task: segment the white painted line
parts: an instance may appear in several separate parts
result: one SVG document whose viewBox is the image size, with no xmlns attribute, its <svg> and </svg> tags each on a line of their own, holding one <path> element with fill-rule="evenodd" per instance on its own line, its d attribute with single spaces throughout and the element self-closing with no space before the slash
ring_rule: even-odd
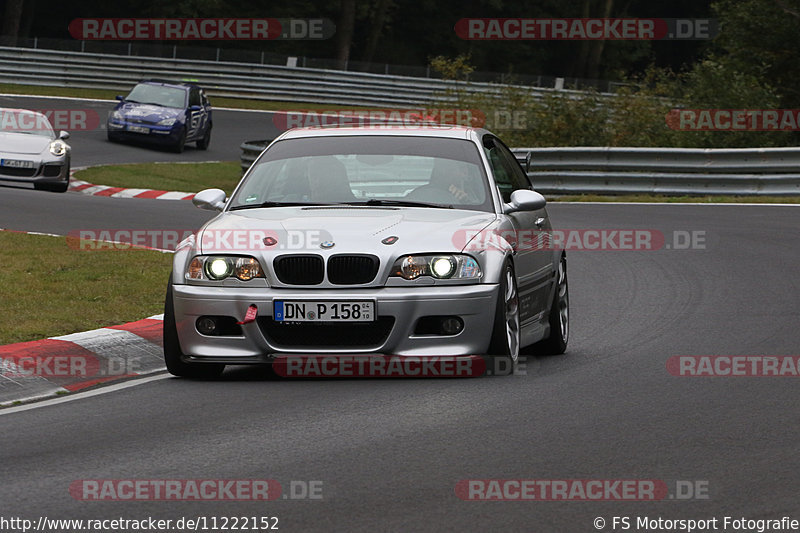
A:
<svg viewBox="0 0 800 533">
<path fill-rule="evenodd" d="M 8 229 L 4 228 L 0 228 L 0 231 L 6 231 L 14 233 L 21 233 L 31 235 L 36 235 L 54 237 L 65 237 L 62 235 L 53 234 L 49 233 L 35 232 Z"/>
<path fill-rule="evenodd" d="M 70 100 L 81 101 L 104 102 L 116 102 L 116 100 L 101 99 L 95 98 L 77 97 L 61 96 L 39 95 L 32 95 L 13 93 L 0 93 L 0 96 L 9 97 L 29 98 L 50 99 L 57 99 Z"/>
<path fill-rule="evenodd" d="M 77 393 L 62 397 L 30 404 L 18 406 L 0 410 L 0 416 L 46 407 L 106 394 L 160 380 L 171 378 L 171 374 L 160 374 L 156 375 L 135 379 L 114 385 L 111 385 L 89 391 Z M 24 401 L 36 399 L 35 397 L 24 400 L 17 401 Z"/>
</svg>

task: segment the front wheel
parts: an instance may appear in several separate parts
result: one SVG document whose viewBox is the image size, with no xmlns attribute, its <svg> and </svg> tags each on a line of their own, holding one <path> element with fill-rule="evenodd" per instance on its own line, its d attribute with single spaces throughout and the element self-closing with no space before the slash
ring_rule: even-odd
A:
<svg viewBox="0 0 800 533">
<path fill-rule="evenodd" d="M 556 286 L 549 314 L 550 336 L 534 345 L 536 352 L 547 355 L 556 355 L 563 354 L 566 350 L 569 337 L 569 294 L 566 258 L 562 255 L 559 262 L 556 280 Z"/>
<path fill-rule="evenodd" d="M 175 153 L 183 153 L 186 142 L 186 130 L 187 129 L 183 128 L 180 133 L 179 138 L 172 148 Z"/>
<path fill-rule="evenodd" d="M 519 304 L 516 279 L 513 266 L 508 260 L 504 267 L 499 286 L 498 296 L 492 334 L 489 351 L 489 355 L 509 357 L 514 363 L 518 360 L 520 349 L 520 333 Z"/>
<path fill-rule="evenodd" d="M 196 147 L 201 150 L 207 150 L 209 146 L 211 138 L 211 127 L 209 126 L 202 138 L 196 141 Z"/>
<path fill-rule="evenodd" d="M 211 379 L 220 376 L 224 369 L 225 364 L 211 363 L 203 363 L 199 364 L 187 363 L 183 361 L 183 354 L 181 350 L 177 333 L 174 309 L 172 280 L 170 278 L 165 299 L 163 329 L 163 346 L 165 362 L 168 371 L 175 376 L 203 379 Z"/>
</svg>

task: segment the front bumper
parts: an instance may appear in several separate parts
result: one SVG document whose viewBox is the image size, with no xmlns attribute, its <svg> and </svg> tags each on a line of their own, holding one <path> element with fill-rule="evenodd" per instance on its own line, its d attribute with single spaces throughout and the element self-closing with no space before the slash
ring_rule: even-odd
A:
<svg viewBox="0 0 800 533">
<path fill-rule="evenodd" d="M 231 288 L 182 285 L 173 285 L 175 317 L 179 342 L 187 361 L 209 361 L 246 364 L 271 361 L 276 355 L 317 353 L 330 354 L 364 354 L 375 353 L 406 356 L 448 356 L 483 354 L 488 350 L 496 306 L 498 284 L 477 284 L 475 285 L 401 288 L 391 287 L 351 290 L 299 290 L 252 288 Z M 309 340 L 282 344 L 269 334 L 263 321 L 272 321 L 273 300 L 375 300 L 380 323 L 391 323 L 385 334 L 372 332 L 332 346 L 322 346 L 315 342 L 313 331 L 304 338 Z M 196 330 L 197 317 L 210 315 L 231 317 L 241 321 L 252 304 L 257 305 L 259 319 L 241 326 L 241 336 L 205 336 Z M 416 335 L 414 331 L 419 319 L 425 316 L 459 316 L 464 322 L 463 330 L 456 335 Z M 321 325 L 313 327 L 332 327 Z"/>
<path fill-rule="evenodd" d="M 112 120 L 107 123 L 107 131 L 115 136 L 146 141 L 173 143 L 179 141 L 182 124 L 177 122 L 170 126 L 161 126 L 156 124 L 132 122 L 121 120 Z"/>
<path fill-rule="evenodd" d="M 45 183 L 54 184 L 67 182 L 69 178 L 69 160 L 65 158 L 57 158 L 49 159 L 38 156 L 13 154 L 0 152 L 0 159 L 4 158 L 26 160 L 33 162 L 33 166 L 29 168 L 20 168 L 0 166 L 0 181 L 4 181 L 24 183 Z"/>
</svg>

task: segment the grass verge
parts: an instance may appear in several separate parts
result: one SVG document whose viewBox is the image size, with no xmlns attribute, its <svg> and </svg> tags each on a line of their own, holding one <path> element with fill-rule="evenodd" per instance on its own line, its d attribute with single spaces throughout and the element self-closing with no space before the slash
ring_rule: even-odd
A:
<svg viewBox="0 0 800 533">
<path fill-rule="evenodd" d="M 27 95 L 52 96 L 66 96 L 70 97 L 114 100 L 116 95 L 128 93 L 128 91 L 66 87 L 56 87 L 13 84 L 0 84 L 0 93 Z M 210 96 L 211 107 L 262 110 L 292 110 L 315 109 L 333 110 L 340 109 L 353 109 L 353 106 L 302 102 L 293 102 L 247 99 Z"/>
<path fill-rule="evenodd" d="M 3 303 L 4 320 L 0 321 L 0 345 L 40 339 L 134 321 L 163 312 L 163 302 L 168 277 L 171 267 L 172 254 L 140 249 L 120 250 L 78 250 L 74 240 L 72 248 L 64 238 L 0 231 L 0 256 L 7 271 L 15 273 L 13 277 L 0 285 L 0 299 Z"/>
<path fill-rule="evenodd" d="M 93 167 L 76 172 L 74 178 L 94 184 L 128 188 L 139 188 L 171 191 L 196 192 L 208 188 L 220 188 L 230 195 L 241 178 L 241 165 L 237 162 L 219 162 L 217 163 L 152 163 L 117 165 Z"/>
</svg>

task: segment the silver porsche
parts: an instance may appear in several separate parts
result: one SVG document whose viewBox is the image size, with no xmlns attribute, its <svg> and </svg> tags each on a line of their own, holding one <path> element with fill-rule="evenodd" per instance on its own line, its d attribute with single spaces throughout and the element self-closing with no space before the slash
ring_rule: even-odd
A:
<svg viewBox="0 0 800 533">
<path fill-rule="evenodd" d="M 491 132 L 467 126 L 413 126 L 310 128 L 288 130 L 268 146 L 249 169 L 229 199 L 220 189 L 206 189 L 192 200 L 198 207 L 221 212 L 177 247 L 166 295 L 164 319 L 164 352 L 167 369 L 177 376 L 212 377 L 220 374 L 226 364 L 265 364 L 280 356 L 306 354 L 387 354 L 398 357 L 488 355 L 517 359 L 520 353 L 564 353 L 569 336 L 569 299 L 565 253 L 551 246 L 552 229 L 543 196 L 534 191 L 528 176 L 509 149 Z"/>
<path fill-rule="evenodd" d="M 69 183 L 71 149 L 65 141 L 69 138 L 69 132 L 61 131 L 56 135 L 48 119 L 41 113 L 29 110 L 0 108 L 0 181 L 4 181 L 33 184 L 35 189 L 57 192 L 64 192 L 68 189 Z"/>
</svg>

